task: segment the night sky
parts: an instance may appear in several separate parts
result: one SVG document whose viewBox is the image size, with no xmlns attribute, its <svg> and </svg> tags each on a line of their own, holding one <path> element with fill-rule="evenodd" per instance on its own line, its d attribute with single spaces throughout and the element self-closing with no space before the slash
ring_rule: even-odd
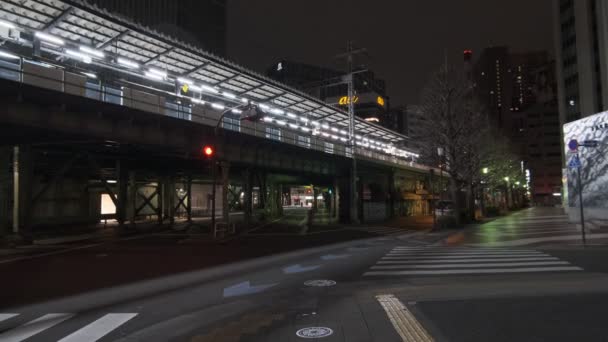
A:
<svg viewBox="0 0 608 342">
<path fill-rule="evenodd" d="M 333 57 L 344 51 L 348 39 L 354 40 L 357 46 L 367 48 L 372 59 L 368 61 L 368 66 L 381 78 L 387 80 L 387 88 L 392 104 L 415 104 L 419 102 L 420 90 L 430 75 L 444 60 L 444 51 L 448 51 L 449 63 L 462 63 L 462 50 L 471 48 L 477 55 L 482 48 L 489 46 L 508 45 L 515 51 L 538 50 L 550 50 L 553 56 L 552 12 L 550 0 L 377 0 L 373 1 L 353 0 L 228 0 L 228 53 L 230 58 L 245 66 L 261 72 L 277 60 L 283 58 L 302 62 L 336 67 L 341 64 Z"/>
</svg>

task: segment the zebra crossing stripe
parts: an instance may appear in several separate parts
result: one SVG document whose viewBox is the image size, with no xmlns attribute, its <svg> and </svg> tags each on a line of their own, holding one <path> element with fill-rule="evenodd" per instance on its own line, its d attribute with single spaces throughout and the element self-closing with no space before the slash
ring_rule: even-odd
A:
<svg viewBox="0 0 608 342">
<path fill-rule="evenodd" d="M 136 316 L 136 313 L 110 313 L 69 335 L 58 341 L 59 342 L 83 342 L 81 341 L 93 342 L 98 340 Z"/>
<path fill-rule="evenodd" d="M 479 274 L 502 273 L 521 273 L 544 272 L 569 271 L 582 271 L 582 268 L 574 266 L 566 266 L 562 267 L 540 267 L 518 268 L 514 268 L 502 269 L 498 268 L 492 269 L 482 269 L 460 270 L 425 270 L 403 271 L 373 271 L 364 273 L 364 276 L 378 276 L 401 275 L 443 275 L 466 274 Z"/>
<path fill-rule="evenodd" d="M 538 266 L 561 265 L 569 265 L 570 263 L 566 261 L 549 261 L 547 262 L 524 262 L 494 263 L 461 264 L 449 264 L 427 265 L 396 265 L 374 266 L 370 269 L 431 269 L 456 268 L 473 268 L 496 267 L 508 267 L 531 266 Z"/>
<path fill-rule="evenodd" d="M 18 314 L 10 313 L 0 313 L 0 322 L 7 320 L 16 316 L 18 316 Z"/>
<path fill-rule="evenodd" d="M 37 334 L 58 324 L 74 316 L 74 314 L 66 313 L 50 313 L 42 316 L 36 319 L 26 323 L 16 328 L 0 334 L 0 341 L 5 342 L 19 342 Z"/>
<path fill-rule="evenodd" d="M 490 259 L 513 258 L 519 258 L 542 257 L 550 257 L 549 255 L 543 254 L 525 254 L 523 255 L 499 255 L 489 256 L 481 255 L 459 256 L 386 256 L 381 259 L 386 260 L 397 259 L 410 260 L 434 260 L 459 259 Z"/>
<path fill-rule="evenodd" d="M 449 255 L 512 255 L 533 254 L 545 254 L 541 252 L 413 252 L 389 252 L 388 255 L 430 255 L 434 256 Z"/>
<path fill-rule="evenodd" d="M 431 264 L 440 262 L 445 263 L 459 263 L 475 261 L 478 262 L 482 261 L 487 262 L 501 262 L 503 261 L 508 262 L 539 261 L 555 261 L 559 260 L 557 257 L 550 257 L 527 258 L 504 258 L 506 259 L 490 258 L 481 260 L 461 259 L 432 260 L 411 260 L 407 259 L 401 260 L 382 260 L 377 263 L 380 264 Z"/>
</svg>

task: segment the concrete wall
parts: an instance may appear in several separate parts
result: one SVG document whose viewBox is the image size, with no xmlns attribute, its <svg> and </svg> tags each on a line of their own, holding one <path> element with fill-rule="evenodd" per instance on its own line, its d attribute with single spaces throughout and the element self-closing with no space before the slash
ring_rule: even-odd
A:
<svg viewBox="0 0 608 342">
<path fill-rule="evenodd" d="M 587 140 L 599 140 L 598 148 L 579 148 L 580 160 L 582 165 L 581 172 L 583 188 L 583 202 L 585 210 L 585 218 L 590 221 L 599 220 L 608 220 L 608 160 L 606 156 L 608 152 L 608 112 L 603 112 L 564 125 L 564 142 L 566 146 L 571 139 L 576 139 L 580 142 Z M 568 199 L 566 208 L 571 220 L 578 222 L 580 220 L 579 207 L 580 203 L 579 198 L 580 187 L 577 180 L 576 169 L 569 168 L 567 173 Z M 573 158 L 573 154 L 566 151 L 566 164 Z"/>
</svg>

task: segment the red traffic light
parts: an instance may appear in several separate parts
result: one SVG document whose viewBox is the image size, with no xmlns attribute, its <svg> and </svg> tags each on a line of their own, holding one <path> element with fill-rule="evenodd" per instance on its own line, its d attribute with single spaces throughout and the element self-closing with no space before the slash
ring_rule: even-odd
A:
<svg viewBox="0 0 608 342">
<path fill-rule="evenodd" d="M 214 151 L 213 147 L 209 146 L 205 146 L 203 149 L 203 154 L 207 157 L 212 157 L 214 153 Z"/>
</svg>

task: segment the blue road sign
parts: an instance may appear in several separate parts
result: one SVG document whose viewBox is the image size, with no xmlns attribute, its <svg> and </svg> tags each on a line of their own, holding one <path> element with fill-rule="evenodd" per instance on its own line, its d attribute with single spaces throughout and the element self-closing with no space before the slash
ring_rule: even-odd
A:
<svg viewBox="0 0 608 342">
<path fill-rule="evenodd" d="M 569 162 L 568 165 L 569 168 L 579 168 L 581 167 L 581 163 L 579 158 L 578 155 L 576 155 L 572 157 Z"/>
<path fill-rule="evenodd" d="M 579 145 L 577 140 L 576 139 L 572 139 L 568 144 L 569 149 L 573 151 L 577 150 Z"/>
<path fill-rule="evenodd" d="M 582 146 L 590 148 L 594 148 L 598 146 L 598 140 L 585 140 L 582 145 Z"/>
</svg>

